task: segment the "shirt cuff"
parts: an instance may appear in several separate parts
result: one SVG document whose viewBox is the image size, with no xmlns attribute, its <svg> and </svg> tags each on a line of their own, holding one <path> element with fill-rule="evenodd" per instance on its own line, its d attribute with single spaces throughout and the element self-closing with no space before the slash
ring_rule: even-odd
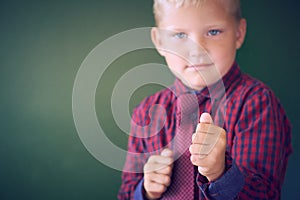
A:
<svg viewBox="0 0 300 200">
<path fill-rule="evenodd" d="M 231 166 L 228 169 L 223 175 L 223 176 L 215 181 L 209 182 L 203 182 L 203 176 L 202 178 L 200 174 L 198 174 L 197 181 L 199 187 L 204 196 L 210 199 L 216 200 L 229 199 L 233 199 L 236 197 L 243 187 L 245 183 L 245 178 L 244 176 L 237 166 L 234 161 L 233 161 Z"/>
<path fill-rule="evenodd" d="M 134 200 L 144 200 L 145 198 L 144 199 L 143 185 L 144 179 L 142 179 L 138 184 L 135 189 L 134 194 Z"/>
</svg>

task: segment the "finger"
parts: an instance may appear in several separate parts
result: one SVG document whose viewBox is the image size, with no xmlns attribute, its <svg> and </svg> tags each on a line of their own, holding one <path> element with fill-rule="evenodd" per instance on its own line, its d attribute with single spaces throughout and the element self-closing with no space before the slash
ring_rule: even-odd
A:
<svg viewBox="0 0 300 200">
<path fill-rule="evenodd" d="M 208 145 L 193 144 L 189 147 L 190 154 L 191 153 L 193 155 L 207 155 L 207 153 L 203 152 L 202 149 L 206 146 Z"/>
<path fill-rule="evenodd" d="M 213 123 L 213 121 L 211 115 L 208 113 L 205 112 L 201 114 L 200 119 L 200 123 Z"/>
<path fill-rule="evenodd" d="M 202 145 L 196 144 L 192 144 L 189 149 L 190 153 L 191 153 L 191 157 L 190 158 L 191 162 L 195 165 L 198 165 L 198 162 L 204 158 L 210 153 L 210 148 L 209 151 L 207 150 L 209 147 L 209 145 Z"/>
<path fill-rule="evenodd" d="M 192 143 L 195 144 L 205 144 L 206 140 L 206 139 L 208 136 L 208 134 L 199 130 L 197 130 L 197 134 L 196 132 L 192 137 Z"/>
<path fill-rule="evenodd" d="M 166 191 L 166 186 L 163 185 L 155 182 L 145 182 L 144 184 L 145 190 L 149 193 L 153 193 L 150 195 L 154 198 L 158 198 L 160 197 L 162 193 Z"/>
<path fill-rule="evenodd" d="M 170 185 L 171 180 L 169 176 L 161 174 L 153 173 L 149 174 L 149 177 L 148 177 L 151 182 L 155 182 L 156 183 L 161 184 L 167 187 Z"/>
<path fill-rule="evenodd" d="M 164 149 L 161 153 L 160 155 L 166 157 L 172 157 L 173 156 L 173 152 L 169 149 Z"/>
<path fill-rule="evenodd" d="M 220 131 L 222 128 L 217 126 L 213 124 L 205 123 L 200 122 L 200 123 L 197 124 L 196 133 L 199 133 L 200 132 L 214 134 L 220 132 Z"/>
<path fill-rule="evenodd" d="M 205 154 L 195 155 L 192 154 L 190 157 L 190 159 L 193 165 L 198 166 L 203 165 L 203 159 L 207 157 L 209 155 Z"/>
<path fill-rule="evenodd" d="M 216 126 L 212 124 L 203 123 L 199 123 L 197 127 L 196 133 L 192 142 L 194 144 L 198 144 L 202 145 L 200 150 L 199 153 L 200 154 L 209 154 L 217 143 L 219 141 L 220 137 L 221 136 L 225 138 L 226 138 L 226 133 L 224 129 L 220 127 Z"/>
<path fill-rule="evenodd" d="M 165 166 L 167 167 L 162 167 L 155 171 L 155 172 L 159 174 L 163 174 L 166 175 L 171 176 L 172 172 L 172 166 Z"/>
<path fill-rule="evenodd" d="M 151 156 L 148 160 L 149 163 L 157 163 L 161 164 L 170 165 L 173 163 L 173 158 L 171 157 L 167 157 L 159 155 L 155 155 Z"/>
<path fill-rule="evenodd" d="M 196 134 L 194 137 L 193 143 L 208 144 L 212 144 L 216 142 L 221 134 L 226 135 L 226 133 L 224 129 L 220 127 L 216 126 L 212 124 L 202 123 L 200 123 L 197 125 Z"/>
<path fill-rule="evenodd" d="M 193 142 L 196 136 L 195 132 L 192 136 L 192 142 Z"/>
<path fill-rule="evenodd" d="M 171 172 L 170 173 L 171 169 L 171 166 L 169 165 L 167 165 L 159 163 L 147 163 L 144 167 L 144 173 L 151 173 L 153 172 L 165 174 L 170 174 Z"/>
</svg>

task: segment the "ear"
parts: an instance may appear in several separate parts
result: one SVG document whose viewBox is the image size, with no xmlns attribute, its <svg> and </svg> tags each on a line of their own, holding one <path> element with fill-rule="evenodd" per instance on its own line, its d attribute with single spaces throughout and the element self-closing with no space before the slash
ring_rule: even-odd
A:
<svg viewBox="0 0 300 200">
<path fill-rule="evenodd" d="M 241 19 L 238 25 L 237 30 L 236 48 L 237 49 L 239 49 L 242 45 L 244 41 L 246 34 L 247 24 L 246 19 L 242 18 L 244 19 Z"/>
<path fill-rule="evenodd" d="M 159 29 L 157 27 L 153 27 L 151 30 L 151 37 L 152 41 L 156 48 L 156 49 L 161 56 L 165 56 L 165 52 L 162 48 L 162 40 L 161 38 Z"/>
</svg>

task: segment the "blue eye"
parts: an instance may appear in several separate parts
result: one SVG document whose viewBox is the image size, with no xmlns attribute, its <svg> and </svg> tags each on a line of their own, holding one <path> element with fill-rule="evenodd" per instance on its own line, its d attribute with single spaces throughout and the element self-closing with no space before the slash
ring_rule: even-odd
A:
<svg viewBox="0 0 300 200">
<path fill-rule="evenodd" d="M 180 32 L 181 33 L 176 33 L 174 36 L 179 39 L 183 39 L 188 37 L 186 33 Z"/>
<path fill-rule="evenodd" d="M 221 33 L 221 31 L 216 29 L 215 29 L 208 31 L 208 35 L 211 36 L 215 36 Z"/>
</svg>

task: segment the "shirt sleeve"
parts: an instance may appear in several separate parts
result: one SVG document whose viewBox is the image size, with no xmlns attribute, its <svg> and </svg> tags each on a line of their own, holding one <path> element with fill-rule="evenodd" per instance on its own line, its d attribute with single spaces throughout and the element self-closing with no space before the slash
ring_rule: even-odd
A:
<svg viewBox="0 0 300 200">
<path fill-rule="evenodd" d="M 134 199 L 137 200 L 142 200 L 146 199 L 144 197 L 145 193 L 144 195 L 143 185 L 144 179 L 142 179 L 138 184 L 134 192 Z"/>
<path fill-rule="evenodd" d="M 143 139 L 141 137 L 137 137 L 136 138 L 137 134 L 142 134 L 142 131 L 139 120 L 140 119 L 144 118 L 141 116 L 142 112 L 141 113 L 137 107 L 133 113 L 132 118 L 130 135 L 128 141 L 127 157 L 122 174 L 122 183 L 118 195 L 118 200 L 140 199 L 144 199 L 138 194 L 142 195 L 142 191 L 143 167 L 146 160 L 144 152 L 145 150 Z"/>
<path fill-rule="evenodd" d="M 226 157 L 226 170 L 223 176 L 214 182 L 206 182 L 199 178 L 197 180 L 199 187 L 206 199 L 280 199 L 281 193 L 281 189 L 286 171 L 288 158 L 292 151 L 291 144 L 291 127 L 283 109 L 279 102 L 270 90 L 262 89 L 249 96 L 241 108 L 240 114 L 234 128 L 234 139 L 232 149 L 227 149 L 228 157 Z"/>
<path fill-rule="evenodd" d="M 122 176 L 122 184 L 117 197 L 121 200 L 136 199 L 143 199 L 144 194 L 143 183 L 143 169 L 144 165 L 149 157 L 154 154 L 158 154 L 161 149 L 160 138 L 158 132 L 163 131 L 162 127 L 164 121 L 159 118 L 163 115 L 160 114 L 161 109 L 149 109 L 153 104 L 154 98 L 149 98 L 144 101 L 136 108 L 134 110 L 132 115 L 130 135 L 128 141 L 128 145 L 126 161 L 123 169 Z"/>
<path fill-rule="evenodd" d="M 226 155 L 226 172 L 223 174 L 224 175 L 215 181 L 208 182 L 206 178 L 199 174 L 197 176 L 197 180 L 196 180 L 201 192 L 203 197 L 207 199 L 221 200 L 224 199 L 232 199 L 237 196 L 237 195 L 241 190 L 245 182 L 245 180 L 244 176 L 239 169 L 235 163 L 231 160 L 229 156 Z"/>
</svg>

